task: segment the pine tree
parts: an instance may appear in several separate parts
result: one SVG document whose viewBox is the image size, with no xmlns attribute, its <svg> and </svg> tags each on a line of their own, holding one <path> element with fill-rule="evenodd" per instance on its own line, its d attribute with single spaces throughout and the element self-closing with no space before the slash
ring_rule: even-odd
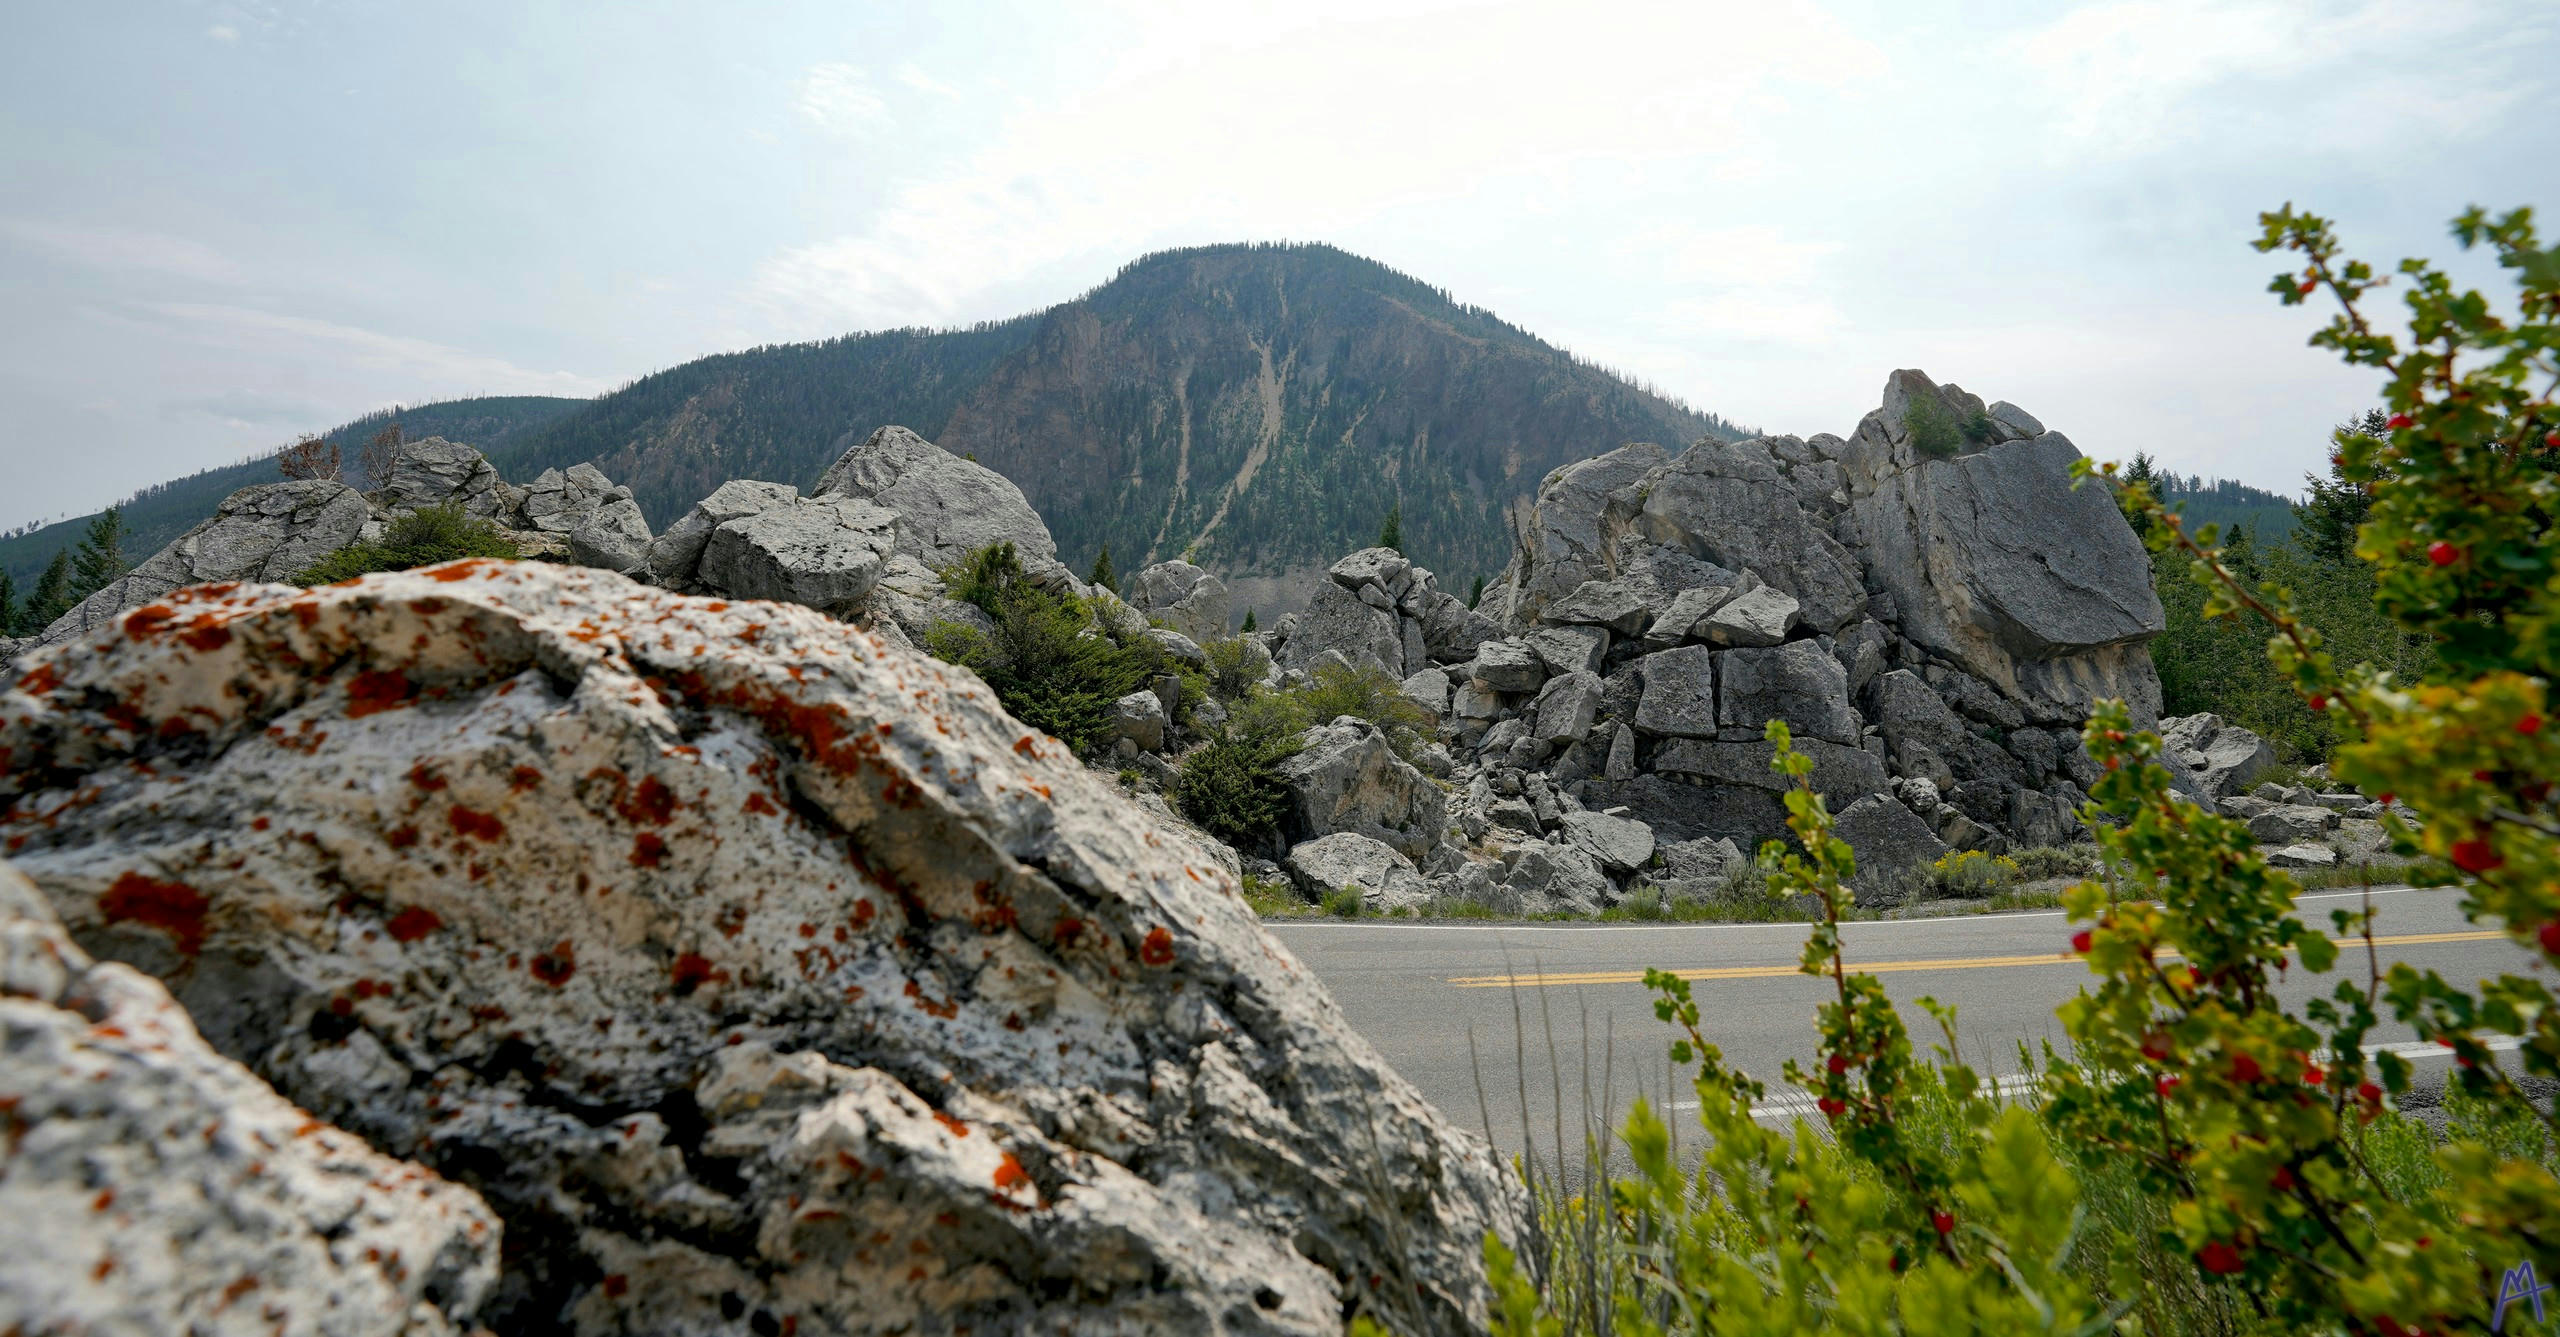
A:
<svg viewBox="0 0 2560 1337">
<path fill-rule="evenodd" d="M 1246 633 L 1257 631 L 1257 622 L 1255 610 L 1249 607 L 1244 617 L 1240 630 Z"/>
<path fill-rule="evenodd" d="M 1486 578 L 1480 573 L 1474 577 L 1472 590 L 1468 598 L 1468 608 L 1473 609 L 1479 606 L 1486 584 Z"/>
<path fill-rule="evenodd" d="M 16 592 L 13 577 L 4 569 L 0 569 L 0 636 L 12 636 L 18 634 L 15 630 L 17 611 Z"/>
<path fill-rule="evenodd" d="M 1106 541 L 1102 546 L 1089 575 L 1089 584 L 1117 592 L 1117 577 L 1111 558 L 1109 545 Z"/>
<path fill-rule="evenodd" d="M 1386 548 L 1401 553 L 1401 502 L 1391 506 L 1383 523 L 1376 546 Z"/>
<path fill-rule="evenodd" d="M 109 584 L 127 572 L 131 568 L 121 551 L 121 543 L 127 532 L 119 508 L 110 507 L 93 520 L 72 552 L 70 599 L 75 603 Z"/>
<path fill-rule="evenodd" d="M 22 635 L 37 634 L 68 610 L 76 600 L 71 597 L 72 578 L 70 549 L 58 550 L 44 569 L 19 614 L 18 633 Z"/>
<path fill-rule="evenodd" d="M 2306 474 L 2310 496 L 2293 510 L 2299 545 L 2312 556 L 2333 564 L 2342 564 L 2351 559 L 2358 530 L 2372 510 L 2372 493 L 2367 485 L 2351 482 L 2342 476 L 2335 453 L 2326 477 Z M 2388 439 L 2387 419 L 2379 409 L 2369 410 L 2362 418 L 2339 427 L 2339 434 Z"/>
</svg>

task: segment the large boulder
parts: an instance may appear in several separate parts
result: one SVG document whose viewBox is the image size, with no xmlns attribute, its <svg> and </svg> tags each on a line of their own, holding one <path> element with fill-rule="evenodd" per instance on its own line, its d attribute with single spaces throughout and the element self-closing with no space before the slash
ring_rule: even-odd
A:
<svg viewBox="0 0 2560 1337">
<path fill-rule="evenodd" d="M 652 580 L 684 592 L 694 592 L 699 589 L 698 566 L 714 532 L 729 522 L 791 505 L 799 500 L 798 490 L 790 485 L 750 480 L 731 480 L 701 500 L 651 542 L 647 558 Z"/>
<path fill-rule="evenodd" d="M 764 510 L 719 525 L 706 545 L 697 570 L 702 585 L 735 598 L 791 601 L 834 613 L 859 607 L 878 580 L 900 534 L 904 518 L 877 505 L 850 499 L 820 499 Z"/>
<path fill-rule="evenodd" d="M 903 426 L 883 426 L 855 445 L 850 432 L 836 443 L 842 454 L 822 475 L 811 495 L 869 500 L 898 514 L 897 546 L 936 570 L 956 565 L 977 549 L 1001 542 L 1011 542 L 1027 570 L 1062 576 L 1051 533 L 1016 485 L 993 470 L 950 454 Z"/>
<path fill-rule="evenodd" d="M 372 512 L 363 496 L 341 483 L 325 480 L 299 480 L 240 488 L 222 502 L 214 514 L 63 614 L 36 637 L 37 644 L 55 644 L 114 622 L 123 611 L 148 604 L 181 587 L 220 582 L 289 581 L 323 558 L 359 540 Z"/>
<path fill-rule="evenodd" d="M 1713 652 L 1704 646 L 1685 646 L 1649 654 L 1638 661 L 1642 690 L 1632 721 L 1635 728 L 1657 735 L 1712 739 L 1718 732 L 1714 695 Z"/>
<path fill-rule="evenodd" d="M 575 531 L 593 510 L 618 491 L 627 496 L 627 489 L 617 489 L 602 472 L 590 463 L 579 463 L 564 471 L 556 468 L 547 469 L 524 487 L 513 516 L 508 517 L 515 528 L 565 536 Z"/>
<path fill-rule="evenodd" d="M 570 535 L 568 551 L 571 560 L 582 565 L 633 575 L 644 575 L 648 570 L 653 537 L 637 502 L 623 496 L 593 508 Z"/>
<path fill-rule="evenodd" d="M 2250 729 L 2226 724 L 2220 717 L 2208 712 L 2159 721 L 2165 762 L 2172 763 L 2172 773 L 2183 788 L 2208 802 L 2242 792 L 2279 761 L 2273 747 Z"/>
<path fill-rule="evenodd" d="M 1759 442 L 1727 443 L 1707 439 L 1643 480 L 1641 507 L 1633 521 L 1638 532 L 1655 542 L 1677 547 L 1706 562 L 1751 574 L 1797 600 L 1801 619 L 1821 632 L 1835 629 L 1863 614 L 1867 597 L 1857 559 L 1803 507 L 1783 481 L 1776 463 Z"/>
<path fill-rule="evenodd" d="M 1678 739 L 1667 741 L 1654 753 L 1651 764 L 1655 771 L 1700 783 L 1745 786 L 1782 794 L 1796 782 L 1773 769 L 1774 746 L 1763 739 Z M 1885 790 L 1889 782 L 1883 762 L 1865 750 L 1811 737 L 1796 737 L 1790 745 L 1815 763 L 1810 779 L 1815 790 L 1838 804 Z"/>
<path fill-rule="evenodd" d="M 507 1220 L 506 1278 L 477 1320 L 498 1331 L 636 1332 L 1006 1330 L 1339 1332 L 1346 1304 L 1389 1295 L 1399 1329 L 1474 1332 L 1486 1322 L 1481 1238 L 1519 1230 L 1524 1203 L 1481 1144 L 1440 1116 L 1350 1029 L 1304 968 L 1263 932 L 1231 875 L 1000 708 L 979 679 L 806 609 L 689 599 L 584 568 L 474 560 L 312 591 L 252 586 L 198 599 L 204 625 L 134 624 L 104 645 L 47 649 L 0 699 L 0 835 L 85 948 L 160 974 L 209 1039 L 317 1116 L 473 1187 Z"/>
<path fill-rule="evenodd" d="M 1230 600 L 1225 584 L 1213 574 L 1188 562 L 1174 561 L 1154 564 L 1139 571 L 1131 582 L 1129 603 L 1143 614 L 1197 642 L 1219 639 L 1228 635 Z"/>
<path fill-rule="evenodd" d="M 1514 626 L 1535 621 L 1548 603 L 1571 594 L 1586 581 L 1606 579 L 1614 573 L 1602 520 L 1612 493 L 1631 486 L 1659 467 L 1668 456 L 1660 445 L 1638 443 L 1555 469 L 1543 480 L 1521 536 L 1522 548 L 1511 583 L 1498 592 L 1506 606 L 1495 611 Z"/>
<path fill-rule="evenodd" d="M 15 870 L 0 864 L 0 1029 L 8 1053 L 0 1077 L 0 1329 L 12 1333 L 269 1331 L 340 1334 L 449 1334 L 467 1332 L 498 1281 L 500 1223 L 480 1197 L 420 1166 L 377 1153 L 352 1134 L 313 1120 L 239 1064 L 214 1051 L 161 983 L 123 963 L 94 961 L 68 938 L 42 894 Z M 189 904 L 176 890 L 148 891 L 126 883 L 126 902 L 181 916 Z"/>
<path fill-rule="evenodd" d="M 1375 668 L 1399 679 L 1406 675 L 1405 648 L 1395 615 L 1364 602 L 1350 589 L 1332 582 L 1320 583 L 1308 607 L 1301 611 L 1275 658 L 1284 669 L 1308 670 L 1328 653 L 1337 653 L 1354 666 Z"/>
<path fill-rule="evenodd" d="M 504 518 L 507 498 L 495 467 L 475 448 L 436 436 L 402 443 L 377 494 L 386 509 L 401 512 L 451 505 L 473 518 L 494 521 Z"/>
<path fill-rule="evenodd" d="M 1340 832 L 1296 844 L 1284 860 L 1292 880 L 1309 899 L 1319 901 L 1344 890 L 1357 888 L 1367 912 L 1378 913 L 1419 907 L 1430 899 L 1431 885 L 1406 856 L 1379 840 L 1352 832 Z"/>
<path fill-rule="evenodd" d="M 1897 372 L 1888 386 L 1887 404 L 1861 424 L 1869 478 L 1854 484 L 1853 514 L 1869 576 L 1894 600 L 1905 637 L 1999 687 L 2042 720 L 2077 724 L 2097 697 L 2123 697 L 2146 726 L 2159 707 L 2159 687 L 2143 645 L 2166 626 L 2147 555 L 2103 488 L 2075 487 L 2070 468 L 2081 454 L 2068 439 L 2052 431 L 1944 459 L 1915 458 L 1904 416 L 1911 401 L 1935 395 L 1950 418 L 1965 422 L 1980 402 L 1958 400 L 1917 372 Z M 1993 420 L 1994 436 L 2011 430 Z"/>
<path fill-rule="evenodd" d="M 1284 820 L 1285 834 L 1294 842 L 1348 830 L 1378 839 L 1420 864 L 1440 841 L 1446 824 L 1446 797 L 1425 773 L 1397 756 L 1382 733 L 1365 723 L 1347 718 L 1305 731 L 1300 750 L 1277 765 L 1277 775 L 1289 792 L 1289 810 Z"/>
<path fill-rule="evenodd" d="M 1561 828 L 1567 843 L 1586 854 L 1608 871 L 1622 875 L 1646 866 L 1655 852 L 1655 839 L 1650 826 L 1633 818 L 1604 813 L 1576 811 L 1563 814 Z"/>
<path fill-rule="evenodd" d="M 1855 746 L 1861 737 L 1858 718 L 1848 699 L 1846 673 L 1838 661 L 1813 641 L 1800 641 L 1774 647 L 1715 651 L 1719 724 L 1755 734 L 1770 720 L 1784 720 L 1797 735 Z"/>
<path fill-rule="evenodd" d="M 1857 868 L 1853 880 L 1863 902 L 1873 902 L 1883 892 L 1896 886 L 1907 870 L 1930 863 L 1947 853 L 1947 846 L 1903 803 L 1879 794 L 1848 804 L 1835 819 L 1835 835 L 1851 847 Z"/>
</svg>

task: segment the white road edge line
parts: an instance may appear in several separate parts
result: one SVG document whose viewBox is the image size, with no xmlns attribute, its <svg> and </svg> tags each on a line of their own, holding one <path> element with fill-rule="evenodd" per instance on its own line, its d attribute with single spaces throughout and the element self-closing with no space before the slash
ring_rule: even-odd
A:
<svg viewBox="0 0 2560 1337">
<path fill-rule="evenodd" d="M 1584 933 L 1618 931 L 1651 932 L 1710 929 L 1774 929 L 1803 933 L 1813 921 L 1755 922 L 1732 923 L 1709 921 L 1672 924 L 1587 924 L 1565 923 L 1433 924 L 1374 918 L 1352 921 L 1312 918 L 1263 920 L 1264 927 L 1271 930 L 1318 929 L 1357 931 L 1396 929 L 1466 932 L 1551 932 Z M 1853 931 L 1897 925 L 1923 925 L 2067 916 L 2066 911 L 2052 910 L 1952 915 L 1893 920 L 1859 920 L 1842 926 Z M 2368 893 L 2361 890 L 2306 893 L 2296 898 L 2296 904 L 2320 900 L 2360 898 Z M 2452 891 L 2458 887 L 2375 887 L 2369 894 L 2379 896 L 2417 891 Z"/>
<path fill-rule="evenodd" d="M 1813 1098 L 1802 1093 L 1791 1092 L 1767 1097 L 1754 1108 L 1754 1120 L 1785 1119 L 1811 1115 L 1818 1111 Z M 2407 1059 L 2451 1057 L 2452 1051 L 2432 1042 L 2410 1041 L 2373 1046 L 2367 1050 L 2368 1055 L 2392 1053 Z M 1991 1084 L 1999 1096 L 2014 1096 L 2032 1089 L 2040 1079 L 2020 1074 L 1998 1079 Z M 2484 1047 L 2492 1052 L 2511 1051 L 2522 1047 L 2521 1037 L 2493 1036 L 2483 1040 Z M 1679 1101 L 1670 1106 L 1675 1111 L 1695 1110 L 1700 1107 L 1697 1101 Z M 2325 1061 L 2329 1051 L 2320 1051 L 2317 1057 Z"/>
</svg>

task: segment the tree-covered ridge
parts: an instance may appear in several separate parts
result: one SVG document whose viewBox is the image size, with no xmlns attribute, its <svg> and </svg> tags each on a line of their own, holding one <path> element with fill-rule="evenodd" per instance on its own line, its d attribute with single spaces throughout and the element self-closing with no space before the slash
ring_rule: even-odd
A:
<svg viewBox="0 0 2560 1337">
<path fill-rule="evenodd" d="M 337 445 L 352 469 L 366 441 L 396 421 L 410 439 L 439 436 L 497 451 L 523 433 L 577 409 L 588 401 L 544 396 L 483 396 L 415 406 L 391 406 L 330 429 L 320 439 Z M 282 481 L 273 452 L 143 488 L 117 505 L 124 528 L 123 550 L 139 562 L 213 513 L 223 499 L 243 486 Z M 99 515 L 79 516 L 0 541 L 0 565 L 22 589 L 30 589 L 50 560 L 79 541 Z"/>
</svg>

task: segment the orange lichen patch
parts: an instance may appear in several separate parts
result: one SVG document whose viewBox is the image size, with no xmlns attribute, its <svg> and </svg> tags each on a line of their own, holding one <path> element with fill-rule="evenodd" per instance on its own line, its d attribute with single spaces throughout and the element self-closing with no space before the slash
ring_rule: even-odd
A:
<svg viewBox="0 0 2560 1337">
<path fill-rule="evenodd" d="M 956 1137 L 966 1138 L 973 1131 L 968 1125 L 944 1111 L 934 1110 L 933 1117 Z"/>
<path fill-rule="evenodd" d="M 468 558 L 425 569 L 419 573 L 437 581 L 450 583 L 468 579 L 490 569 L 493 565 L 488 559 L 476 558 Z"/>
<path fill-rule="evenodd" d="M 16 684 L 19 689 L 33 695 L 42 695 L 48 693 L 58 686 L 61 680 L 57 665 L 46 663 L 20 678 Z"/>
<path fill-rule="evenodd" d="M 528 965 L 529 973 L 548 986 L 556 988 L 563 986 L 577 971 L 572 943 L 564 939 L 547 952 L 535 955 Z"/>
<path fill-rule="evenodd" d="M 408 606 L 413 612 L 423 616 L 433 616 L 442 613 L 449 604 L 442 598 L 430 597 L 410 601 Z"/>
<path fill-rule="evenodd" d="M 679 955 L 671 965 L 670 972 L 675 992 L 680 996 L 689 994 L 706 982 L 725 981 L 728 977 L 727 972 L 715 968 L 712 962 L 701 954 L 688 952 Z"/>
<path fill-rule="evenodd" d="M 1009 1193 L 1019 1188 L 1025 1188 L 1031 1185 L 1031 1177 L 1011 1152 L 1005 1152 L 1002 1157 L 998 1167 L 993 1174 L 993 1186 L 1000 1192 Z"/>
<path fill-rule="evenodd" d="M 349 683 L 347 715 L 351 718 L 359 718 L 383 711 L 405 707 L 416 694 L 416 686 L 406 675 L 395 670 L 373 670 L 357 674 Z"/>
<path fill-rule="evenodd" d="M 456 804 L 448 813 L 448 820 L 456 834 L 488 842 L 495 842 L 503 836 L 505 828 L 501 820 L 493 814 L 483 812 Z"/>
<path fill-rule="evenodd" d="M 386 832 L 385 836 L 386 844 L 395 849 L 404 849 L 417 845 L 419 838 L 419 833 L 415 825 L 404 825 Z"/>
<path fill-rule="evenodd" d="M 387 932 L 398 942 L 407 943 L 417 941 L 441 928 L 443 921 L 435 912 L 421 907 L 408 907 L 392 917 L 385 926 Z"/>
<path fill-rule="evenodd" d="M 616 808 L 625 820 L 637 825 L 664 825 L 672 818 L 676 800 L 674 792 L 654 776 L 646 776 L 617 803 Z"/>
<path fill-rule="evenodd" d="M 1170 933 L 1166 928 L 1159 926 L 1150 930 L 1143 940 L 1139 955 L 1144 964 L 1155 967 L 1167 966 L 1174 961 L 1175 951 Z"/>
<path fill-rule="evenodd" d="M 146 640 L 163 630 L 176 615 L 175 610 L 164 604 L 155 603 L 143 607 L 128 615 L 123 623 L 126 636 L 136 640 Z"/>
<path fill-rule="evenodd" d="M 635 836 L 629 860 L 633 866 L 648 868 L 656 868 L 662 865 L 668 851 L 665 841 L 655 833 L 643 831 Z"/>
<path fill-rule="evenodd" d="M 543 778 L 542 771 L 529 765 L 520 765 L 513 769 L 510 781 L 510 788 L 517 791 L 524 791 L 538 786 Z"/>
<path fill-rule="evenodd" d="M 1070 916 L 1061 918 L 1056 924 L 1052 932 L 1053 940 L 1061 946 L 1074 943 L 1084 932 L 1086 925 L 1081 919 Z"/>
<path fill-rule="evenodd" d="M 184 884 L 154 879 L 128 870 L 99 899 L 99 910 L 108 922 L 136 922 L 167 931 L 182 955 L 192 958 L 200 952 L 206 933 L 205 919 L 209 904 L 205 895 Z"/>
<path fill-rule="evenodd" d="M 317 600 L 304 599 L 295 602 L 288 606 L 304 630 L 315 626 L 320 617 L 320 609 Z"/>
<path fill-rule="evenodd" d="M 1038 754 L 1036 735 L 1026 734 L 1013 745 L 1013 750 L 1018 754 L 1036 758 Z"/>
<path fill-rule="evenodd" d="M 946 1002 L 939 1003 L 923 996 L 920 986 L 916 981 L 910 980 L 905 984 L 904 995 L 913 1000 L 916 1007 L 937 1018 L 950 1019 L 956 1016 L 958 1008 L 956 1003 Z"/>
<path fill-rule="evenodd" d="M 424 791 L 433 792 L 440 791 L 448 787 L 448 781 L 436 773 L 424 761 L 413 765 L 406 775 L 407 780 L 414 786 Z"/>
<path fill-rule="evenodd" d="M 186 631 L 180 633 L 177 639 L 183 644 L 199 652 L 209 653 L 219 649 L 231 640 L 232 634 L 220 621 L 215 614 L 205 613 L 191 620 Z"/>
<path fill-rule="evenodd" d="M 780 810 L 761 793 L 751 792 L 742 804 L 742 809 L 747 812 L 760 815 L 776 815 Z"/>
<path fill-rule="evenodd" d="M 873 902 L 866 898 L 858 899 L 853 906 L 851 918 L 851 926 L 856 933 L 866 930 L 874 920 L 876 912 Z"/>
</svg>

